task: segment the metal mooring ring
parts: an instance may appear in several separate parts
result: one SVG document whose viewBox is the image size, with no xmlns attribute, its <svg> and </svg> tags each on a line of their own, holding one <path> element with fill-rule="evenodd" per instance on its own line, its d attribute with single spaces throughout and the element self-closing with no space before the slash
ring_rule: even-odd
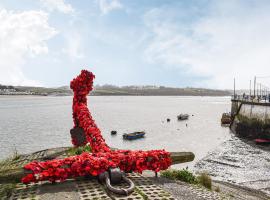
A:
<svg viewBox="0 0 270 200">
<path fill-rule="evenodd" d="M 122 180 L 128 184 L 129 186 L 130 187 L 126 189 L 124 188 L 116 188 L 111 185 L 111 183 L 110 178 L 108 173 L 103 174 L 105 175 L 105 182 L 107 189 L 116 194 L 123 195 L 128 195 L 132 193 L 134 191 L 135 187 L 134 183 L 128 178 L 123 174 L 122 175 Z"/>
</svg>

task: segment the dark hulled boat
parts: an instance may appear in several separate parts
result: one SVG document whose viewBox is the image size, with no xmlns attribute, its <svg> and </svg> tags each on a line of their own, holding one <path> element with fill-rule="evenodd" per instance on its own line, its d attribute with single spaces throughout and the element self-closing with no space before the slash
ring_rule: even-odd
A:
<svg viewBox="0 0 270 200">
<path fill-rule="evenodd" d="M 144 137 L 145 133 L 146 132 L 143 131 L 139 132 L 127 133 L 123 134 L 123 139 L 130 140 L 138 139 Z"/>
<path fill-rule="evenodd" d="M 177 116 L 177 119 L 180 120 L 186 120 L 190 117 L 189 116 L 188 114 L 181 114 Z"/>
</svg>

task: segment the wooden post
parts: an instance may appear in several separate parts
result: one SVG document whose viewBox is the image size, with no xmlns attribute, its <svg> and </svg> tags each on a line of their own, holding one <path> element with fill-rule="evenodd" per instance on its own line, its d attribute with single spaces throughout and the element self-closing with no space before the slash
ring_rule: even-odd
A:
<svg viewBox="0 0 270 200">
<path fill-rule="evenodd" d="M 170 152 L 172 160 L 172 164 L 177 164 L 193 161 L 195 157 L 194 153 L 190 152 Z"/>
</svg>

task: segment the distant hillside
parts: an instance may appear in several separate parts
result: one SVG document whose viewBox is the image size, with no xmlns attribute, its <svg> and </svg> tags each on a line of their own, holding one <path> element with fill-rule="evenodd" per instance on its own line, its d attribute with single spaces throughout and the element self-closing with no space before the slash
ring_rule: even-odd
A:
<svg viewBox="0 0 270 200">
<path fill-rule="evenodd" d="M 125 86 L 121 87 L 110 85 L 105 85 L 101 86 L 97 85 L 91 93 L 91 95 L 100 96 L 107 96 L 105 95 L 112 96 L 121 95 L 126 96 L 124 95 L 133 96 L 228 96 L 233 93 L 230 91 L 222 90 L 218 90 L 199 88 L 176 88 L 160 86 Z M 68 86 L 64 86 L 56 88 L 35 87 L 23 86 L 6 86 L 0 85 L 0 94 L 5 95 L 44 95 L 65 96 L 72 95 L 72 92 Z"/>
<path fill-rule="evenodd" d="M 226 96 L 231 95 L 231 92 L 223 90 L 218 90 L 199 88 L 176 88 L 160 86 L 125 86 L 121 87 L 106 85 L 102 86 L 96 86 L 93 92 L 93 95 L 126 95 L 147 96 Z"/>
<path fill-rule="evenodd" d="M 36 87 L 24 86 L 12 86 L 0 85 L 0 95 L 45 95 L 43 96 L 51 95 L 72 95 L 72 91 L 65 87 L 55 88 Z"/>
<path fill-rule="evenodd" d="M 63 95 L 64 96 L 71 95 L 73 94 L 69 87 L 63 87 L 53 88 L 37 87 L 20 86 L 15 86 L 15 88 L 19 91 L 28 91 L 34 94 L 39 95 L 55 95 L 59 96 Z"/>
</svg>

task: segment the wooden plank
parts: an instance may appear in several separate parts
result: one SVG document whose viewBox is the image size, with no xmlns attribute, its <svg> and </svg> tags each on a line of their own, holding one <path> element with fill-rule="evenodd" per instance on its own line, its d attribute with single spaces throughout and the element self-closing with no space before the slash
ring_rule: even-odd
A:
<svg viewBox="0 0 270 200">
<path fill-rule="evenodd" d="M 169 152 L 171 153 L 172 163 L 173 164 L 178 164 L 182 163 L 189 162 L 193 161 L 195 157 L 194 153 L 190 152 Z"/>
</svg>

